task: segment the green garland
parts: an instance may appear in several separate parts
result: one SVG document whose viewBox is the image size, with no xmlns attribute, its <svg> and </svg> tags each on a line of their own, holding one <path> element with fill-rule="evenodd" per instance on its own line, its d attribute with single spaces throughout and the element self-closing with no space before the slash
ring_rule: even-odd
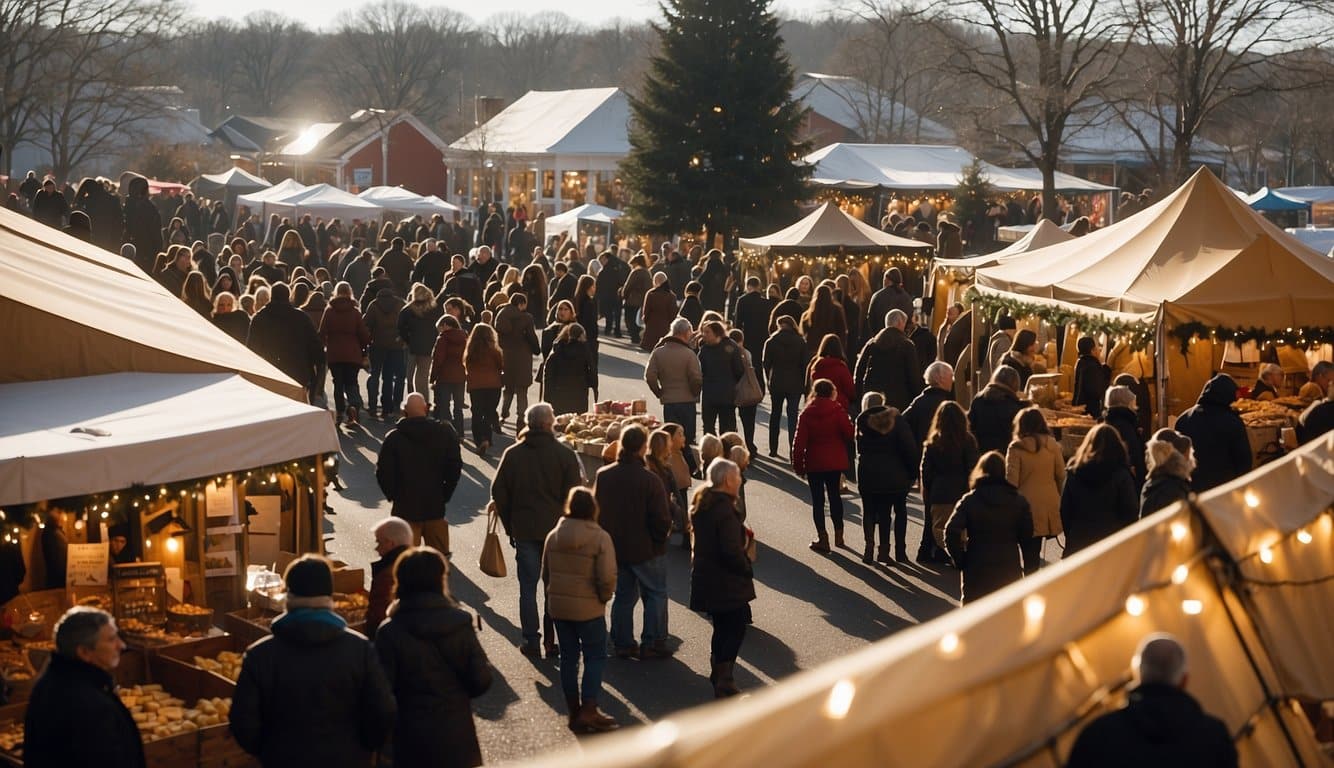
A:
<svg viewBox="0 0 1334 768">
<path fill-rule="evenodd" d="M 1274 331 L 1255 327 L 1244 328 L 1217 326 L 1211 326 L 1198 322 L 1189 322 L 1174 326 L 1169 333 L 1179 341 L 1182 353 L 1185 354 L 1192 340 L 1208 338 L 1212 341 L 1231 341 L 1239 345 L 1254 341 L 1261 346 L 1268 344 L 1291 345 L 1302 348 L 1320 344 L 1334 344 L 1334 327 L 1308 326 L 1292 327 Z"/>
<path fill-rule="evenodd" d="M 979 309 L 989 317 L 1001 310 L 1014 318 L 1037 317 L 1053 325 L 1075 324 L 1083 333 L 1123 339 L 1136 351 L 1144 349 L 1153 342 L 1154 332 L 1151 324 L 1140 322 L 1128 322 L 1112 320 L 1102 315 L 1081 312 L 1058 306 L 1034 303 L 982 293 L 971 288 L 968 293 L 973 307 Z"/>
</svg>

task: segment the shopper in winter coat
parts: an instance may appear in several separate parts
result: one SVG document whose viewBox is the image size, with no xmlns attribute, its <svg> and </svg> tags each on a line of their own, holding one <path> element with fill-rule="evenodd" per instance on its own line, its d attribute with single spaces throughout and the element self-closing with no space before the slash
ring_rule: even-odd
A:
<svg viewBox="0 0 1334 768">
<path fill-rule="evenodd" d="M 584 413 L 588 411 L 590 389 L 597 398 L 598 378 L 593 356 L 586 342 L 583 327 L 576 323 L 569 323 L 562 329 L 542 367 L 542 399 L 550 404 L 557 414 Z"/>
<path fill-rule="evenodd" d="M 979 455 L 975 438 L 968 430 L 965 413 L 957 403 L 950 401 L 940 404 L 934 417 L 923 447 L 920 474 L 923 505 L 934 548 L 931 553 L 933 559 L 944 559 L 945 542 L 944 533 L 946 523 L 957 502 L 968 490 L 969 479 Z"/>
<path fill-rule="evenodd" d="M 1022 578 L 1026 570 L 1030 571 L 1024 550 L 1033 537 L 1033 522 L 1028 502 L 1005 479 L 1005 459 L 999 452 L 992 451 L 983 455 L 970 477 L 970 490 L 959 501 L 945 526 L 946 551 L 961 568 L 961 604 L 966 605 Z"/>
<path fill-rule="evenodd" d="M 1146 477 L 1145 456 L 1145 442 L 1140 432 L 1138 415 L 1136 411 L 1136 393 L 1127 386 L 1114 386 L 1107 389 L 1104 395 L 1104 406 L 1101 419 L 1104 423 L 1115 428 L 1126 447 L 1137 493 L 1143 485 Z"/>
<path fill-rule="evenodd" d="M 617 338 L 621 337 L 622 309 L 623 300 L 620 294 L 620 289 L 624 283 L 629 272 L 629 266 L 619 258 L 614 250 L 607 250 L 598 257 L 603 266 L 595 278 L 595 294 L 597 298 L 598 313 L 604 321 L 603 334 Z"/>
<path fill-rule="evenodd" d="M 818 285 L 809 307 L 800 317 L 800 330 L 807 343 L 809 349 L 813 354 L 818 350 L 826 336 L 832 334 L 837 337 L 844 348 L 848 348 L 848 328 L 843 307 L 834 299 L 832 283 L 825 281 Z"/>
<path fill-rule="evenodd" d="M 885 326 L 863 348 L 857 360 L 854 376 L 858 392 L 880 392 L 885 395 L 887 405 L 900 410 L 906 409 L 914 397 L 921 389 L 921 370 L 915 348 L 904 332 L 907 322 L 907 315 L 897 310 L 891 310 L 885 317 Z"/>
<path fill-rule="evenodd" d="M 314 326 L 302 311 L 291 304 L 289 287 L 280 282 L 270 288 L 270 302 L 252 318 L 247 344 L 249 348 L 267 360 L 310 392 L 317 368 L 324 363 L 324 349 Z"/>
<path fill-rule="evenodd" d="M 368 638 L 373 640 L 380 625 L 388 615 L 388 609 L 394 598 L 394 565 L 398 558 L 413 545 L 413 535 L 411 527 L 406 520 L 391 515 L 379 521 L 372 530 L 375 542 L 375 552 L 381 557 L 371 563 L 371 581 L 366 612 L 366 633 Z"/>
<path fill-rule="evenodd" d="M 622 286 L 618 289 L 623 301 L 623 309 L 626 327 L 630 334 L 631 344 L 637 345 L 641 344 L 642 332 L 640 321 L 640 315 L 647 293 L 653 286 L 653 279 L 648 270 L 645 256 L 641 252 L 630 259 L 631 268 Z"/>
<path fill-rule="evenodd" d="M 1037 336 L 1033 331 L 1025 329 L 1019 331 L 1015 336 L 1011 347 L 1008 352 L 1001 360 L 999 365 L 1013 368 L 1019 375 L 1019 384 L 1015 388 L 1015 392 L 1022 392 L 1032 374 L 1040 370 L 1037 358 Z"/>
<path fill-rule="evenodd" d="M 230 729 L 238 744 L 268 768 L 302 765 L 370 767 L 374 753 L 385 744 L 393 724 L 396 706 L 393 694 L 371 644 L 363 636 L 347 628 L 346 622 L 332 610 L 333 578 L 329 563 L 317 555 L 305 555 L 289 565 L 284 576 L 287 593 L 286 611 L 271 623 L 272 634 L 254 643 L 246 650 L 230 713 Z"/>
<path fill-rule="evenodd" d="M 746 279 L 745 292 L 737 299 L 733 320 L 733 326 L 741 330 L 746 341 L 746 347 L 757 366 L 757 375 L 764 379 L 759 368 L 763 359 L 763 349 L 765 341 L 772 333 L 768 328 L 769 316 L 776 302 L 766 297 L 759 277 L 752 275 Z"/>
<path fill-rule="evenodd" d="M 389 607 L 389 616 L 375 635 L 375 649 L 398 705 L 393 730 L 393 763 L 396 768 L 469 768 L 483 764 L 470 702 L 490 689 L 493 675 L 473 627 L 473 615 L 458 606 L 447 587 L 448 562 L 439 551 L 424 547 L 405 551 L 393 567 L 396 601 Z"/>
<path fill-rule="evenodd" d="M 789 452 L 795 435 L 800 401 L 806 390 L 804 373 L 810 361 L 810 356 L 804 340 L 797 331 L 795 319 L 790 316 L 785 316 L 778 321 L 778 330 L 772 334 L 764 344 L 762 354 L 762 361 L 770 402 L 769 437 L 769 456 L 778 457 L 780 429 L 784 412 L 787 420 Z M 738 300 L 738 313 L 743 306 L 750 293 Z M 843 369 L 850 382 L 851 377 L 844 362 Z"/>
<path fill-rule="evenodd" d="M 467 333 L 463 331 L 457 318 L 451 315 L 443 315 L 437 323 L 438 335 L 433 349 L 430 379 L 435 401 L 435 418 L 440 421 L 449 420 L 458 436 L 463 434 L 463 403 L 466 386 L 466 375 L 463 358 L 467 342 Z"/>
<path fill-rule="evenodd" d="M 497 411 L 499 406 L 502 386 L 504 358 L 494 330 L 490 325 L 479 323 L 473 327 L 465 346 L 464 361 L 466 388 L 469 395 L 472 414 L 472 431 L 475 447 L 479 454 L 485 456 L 491 444 L 492 436 L 500 432 L 502 427 Z"/>
<path fill-rule="evenodd" d="M 371 338 L 369 353 L 370 368 L 367 383 L 367 405 L 372 416 L 377 413 L 386 418 L 400 407 L 404 392 L 405 366 L 403 343 L 398 334 L 398 318 L 405 303 L 394 294 L 391 288 L 386 287 L 381 289 L 364 311 L 363 318 Z"/>
<path fill-rule="evenodd" d="M 895 560 L 906 564 L 907 494 L 914 484 L 920 460 L 919 449 L 907 424 L 895 409 L 883 405 L 883 396 L 874 392 L 865 394 L 856 425 L 856 440 L 858 460 L 858 488 L 863 500 L 863 525 L 865 541 L 862 562 L 868 564 L 875 560 L 884 564 L 890 564 L 890 534 L 892 513 Z M 879 549 L 875 549 L 877 526 L 879 530 Z M 923 543 L 929 541 L 929 535 L 923 535 Z"/>
<path fill-rule="evenodd" d="M 666 274 L 661 271 L 653 275 L 654 287 L 645 294 L 642 313 L 643 321 L 643 334 L 641 340 L 641 348 L 652 351 L 664 337 L 668 335 L 670 323 L 677 315 L 677 299 L 670 286 Z"/>
<path fill-rule="evenodd" d="M 684 296 L 678 311 L 679 316 L 686 318 L 691 321 L 693 327 L 699 328 L 702 322 L 704 310 L 703 306 L 699 299 L 699 294 L 702 288 L 697 281 L 690 281 L 684 289 Z"/>
<path fill-rule="evenodd" d="M 1040 558 L 1043 540 L 1059 536 L 1062 532 L 1060 512 L 1060 502 L 1066 476 L 1065 462 L 1060 445 L 1052 435 L 1040 410 L 1034 406 L 1020 412 L 1015 420 L 1013 439 L 1005 453 L 1007 482 L 1015 487 L 1029 504 L 1033 522 L 1033 540 L 1026 544 L 1024 561 L 1027 573 L 1033 573 L 1041 564 Z"/>
<path fill-rule="evenodd" d="M 371 335 L 352 295 L 352 286 L 346 282 L 341 282 L 334 288 L 335 297 L 325 309 L 319 328 L 320 336 L 325 345 L 329 369 L 333 380 L 335 404 L 335 414 L 342 415 L 345 411 L 349 421 L 356 424 L 362 403 L 357 379 L 365 352 L 371 341 Z"/>
<path fill-rule="evenodd" d="M 852 374 L 845 359 L 843 344 L 836 335 L 828 334 L 822 341 L 815 355 L 810 361 L 806 371 L 807 392 L 810 384 L 819 379 L 829 379 L 835 386 L 835 399 L 846 411 L 851 412 L 852 406 L 856 401 L 856 390 Z"/>
<path fill-rule="evenodd" d="M 1175 426 L 1175 430 L 1193 441 L 1196 467 L 1192 477 L 1192 487 L 1198 493 L 1228 482 L 1250 471 L 1253 458 L 1245 426 L 1239 415 L 1230 409 L 1231 403 L 1236 399 L 1237 385 L 1229 375 L 1220 373 L 1206 382 L 1196 405 L 1180 414 Z"/>
<path fill-rule="evenodd" d="M 613 596 L 617 581 L 617 564 L 612 538 L 599 525 L 599 508 L 591 492 L 584 488 L 573 488 L 568 494 L 565 511 L 545 540 L 542 554 L 541 577 L 546 587 L 547 609 L 555 623 L 561 657 L 560 678 L 569 714 L 568 727 L 578 733 L 603 732 L 617 727 L 615 721 L 600 711 L 598 706 L 607 651 L 606 605 Z M 578 673 L 581 656 L 584 667 L 581 687 Z"/>
<path fill-rule="evenodd" d="M 727 336 L 723 324 L 718 321 L 708 321 L 701 328 L 701 343 L 698 352 L 702 377 L 701 406 L 702 425 L 706 434 L 720 434 L 736 430 L 737 416 L 735 394 L 737 384 L 746 373 L 746 364 L 741 348 Z"/>
<path fill-rule="evenodd" d="M 937 361 L 928 365 L 922 376 L 927 387 L 921 391 L 901 415 L 912 431 L 915 440 L 919 447 L 924 443 L 929 432 L 932 420 L 941 403 L 954 400 L 953 388 L 954 384 L 954 374 L 952 366 L 942 361 Z"/>
<path fill-rule="evenodd" d="M 710 678 L 716 699 L 739 694 L 734 677 L 735 662 L 748 625 L 752 619 L 750 604 L 756 597 L 751 563 L 745 552 L 750 535 L 743 523 L 737 507 L 737 496 L 742 482 L 739 467 L 729 460 L 718 458 L 709 465 L 706 475 L 709 485 L 701 487 L 694 497 L 691 518 L 695 551 L 691 560 L 690 609 L 710 614 L 713 625 L 710 651 L 711 671 Z"/>
<path fill-rule="evenodd" d="M 462 466 L 459 438 L 451 425 L 430 419 L 424 398 L 418 393 L 412 393 L 404 401 L 404 416 L 384 438 L 376 465 L 376 479 L 387 500 L 392 503 L 392 514 L 408 521 L 413 530 L 415 544 L 424 541 L 446 555 L 450 553 L 448 524 L 445 518 L 446 506 L 459 482 Z"/>
<path fill-rule="evenodd" d="M 434 293 L 423 283 L 416 283 L 411 288 L 409 301 L 399 313 L 398 322 L 398 334 L 404 343 L 406 351 L 406 382 L 412 390 L 429 397 L 430 390 L 429 375 L 437 333 L 436 325 L 443 313 L 436 301 Z"/>
<path fill-rule="evenodd" d="M 95 178 L 85 178 L 80 184 L 74 203 L 75 207 L 87 214 L 90 220 L 92 242 L 100 247 L 115 252 L 124 241 L 124 225 L 122 208 L 119 199 Z"/>
<path fill-rule="evenodd" d="M 991 381 L 974 397 L 968 412 L 968 420 L 970 428 L 977 440 L 980 452 L 994 451 L 1003 452 L 1009 444 L 1015 417 L 1024 406 L 1016 394 L 1019 388 L 1019 374 L 1013 367 L 999 365 L 992 373 Z"/>
<path fill-rule="evenodd" d="M 963 252 L 963 245 L 960 227 L 952 222 L 941 218 L 938 223 L 937 246 L 937 258 L 944 259 L 953 259 L 962 258 Z"/>
<path fill-rule="evenodd" d="M 390 246 L 380 257 L 373 266 L 385 270 L 386 275 L 391 282 L 397 296 L 407 298 L 409 290 L 412 284 L 411 279 L 413 265 L 411 257 L 406 253 L 406 241 L 401 237 L 396 237 L 391 240 Z"/>
<path fill-rule="evenodd" d="M 112 615 L 100 609 L 80 605 L 67 611 L 55 625 L 55 650 L 33 686 L 24 715 L 19 715 L 23 729 L 23 763 L 34 768 L 65 768 L 69 766 L 103 766 L 107 768 L 144 768 L 146 764 L 142 738 L 130 712 L 117 696 L 114 676 L 124 647 Z"/>
<path fill-rule="evenodd" d="M 1194 469 L 1193 446 L 1191 439 L 1171 429 L 1166 428 L 1156 431 L 1146 445 L 1147 480 L 1144 484 L 1140 498 L 1140 518 L 1145 517 L 1171 505 L 1176 502 L 1188 499 L 1191 493 L 1191 475 Z"/>
<path fill-rule="evenodd" d="M 1101 418 L 1105 393 L 1110 384 L 1110 370 L 1098 357 L 1102 350 L 1096 340 L 1088 336 L 1083 336 L 1077 342 L 1079 354 L 1074 370 L 1073 383 L 1072 404 L 1076 406 L 1084 405 L 1088 414 L 1095 419 Z"/>
<path fill-rule="evenodd" d="M 149 198 L 149 187 L 146 177 L 134 176 L 128 183 L 128 194 L 123 208 L 124 222 L 124 241 L 134 245 L 136 250 L 136 261 L 142 267 L 150 265 L 158 253 L 163 250 L 162 224 L 161 215 Z"/>
<path fill-rule="evenodd" d="M 844 547 L 842 505 L 839 489 L 840 476 L 849 467 L 849 449 L 854 437 L 854 429 L 846 411 L 837 401 L 834 384 L 827 379 L 819 379 L 814 384 L 811 398 L 799 416 L 792 454 L 792 463 L 795 473 L 806 477 L 812 498 L 812 513 L 818 538 L 809 545 L 812 550 L 824 554 L 830 553 L 824 508 L 827 495 L 835 534 L 835 546 Z"/>
<path fill-rule="evenodd" d="M 867 325 L 866 333 L 868 338 L 874 338 L 885 326 L 887 314 L 893 309 L 897 309 L 904 313 L 906 319 L 912 312 L 912 297 L 903 287 L 902 272 L 896 267 L 892 267 L 885 271 L 881 290 L 872 295 L 868 306 Z"/>
<path fill-rule="evenodd" d="M 213 324 L 237 341 L 244 344 L 249 334 L 250 318 L 244 311 L 239 311 L 236 305 L 237 301 L 236 297 L 228 292 L 214 293 L 212 319 Z"/>
<path fill-rule="evenodd" d="M 1068 557 L 1128 525 L 1138 519 L 1139 503 L 1124 445 L 1114 429 L 1101 423 L 1090 431 L 1069 463 L 1066 483 L 1061 496 L 1060 515 L 1066 538 L 1064 556 Z"/>
<path fill-rule="evenodd" d="M 527 311 L 527 297 L 521 293 L 514 293 L 507 304 L 495 316 L 495 327 L 500 347 L 504 356 L 504 370 L 502 380 L 504 390 L 501 423 L 509 417 L 511 402 L 517 398 L 516 415 L 516 434 L 521 427 L 522 415 L 528 407 L 528 389 L 533 383 L 533 356 L 540 354 L 540 346 L 532 316 Z"/>
</svg>

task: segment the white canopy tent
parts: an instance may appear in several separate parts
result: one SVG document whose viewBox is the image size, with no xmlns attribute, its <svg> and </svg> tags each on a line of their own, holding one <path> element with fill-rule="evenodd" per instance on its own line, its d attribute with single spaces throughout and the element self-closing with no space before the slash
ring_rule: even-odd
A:
<svg viewBox="0 0 1334 768">
<path fill-rule="evenodd" d="M 118 373 L 105 375 L 0 385 L 0 504 L 9 505 L 123 489 L 131 486 L 175 482 L 338 451 L 340 445 L 327 411 L 267 391 L 233 374 Z"/>
<path fill-rule="evenodd" d="M 939 266 L 954 268 L 981 268 L 995 265 L 1015 256 L 1075 239 L 1068 230 L 1047 219 L 1042 219 L 1039 223 L 1029 228 L 1024 236 L 1003 249 L 989 254 L 960 259 L 939 260 Z"/>
<path fill-rule="evenodd" d="M 886 233 L 857 220 L 843 211 L 835 203 L 827 202 L 799 221 L 783 229 L 765 236 L 740 239 L 740 246 L 744 249 L 763 251 L 778 250 L 790 252 L 851 251 L 868 251 L 892 249 L 917 251 L 931 249 L 931 245 Z"/>
<path fill-rule="evenodd" d="M 288 196 L 306 189 L 306 185 L 289 178 L 259 191 L 237 196 L 237 207 L 247 206 L 255 217 L 266 217 L 269 212 L 266 208 L 266 203 Z"/>
<path fill-rule="evenodd" d="M 222 192 L 232 196 L 253 192 L 269 188 L 273 185 L 265 179 L 250 173 L 239 167 L 233 167 L 223 172 L 215 174 L 202 174 L 190 184 L 196 192 L 202 194 L 211 194 Z"/>
<path fill-rule="evenodd" d="M 264 202 L 266 212 L 293 217 L 309 214 L 327 219 L 338 217 L 350 219 L 374 219 L 384 210 L 382 206 L 326 184 L 317 184 L 291 194 Z"/>
<path fill-rule="evenodd" d="M 580 222 L 594 222 L 608 227 L 623 216 L 623 212 L 595 204 L 584 204 L 563 213 L 545 218 L 544 231 L 547 237 L 564 232 L 574 241 L 577 237 L 577 227 Z"/>
<path fill-rule="evenodd" d="M 449 214 L 460 211 L 459 207 L 433 196 L 422 196 L 401 187 L 375 186 L 367 189 L 357 195 L 360 199 L 376 204 L 384 209 L 395 213 L 412 215 L 417 214 L 429 215 L 436 214 Z"/>
<path fill-rule="evenodd" d="M 835 142 L 804 157 L 804 162 L 813 166 L 812 183 L 820 186 L 850 189 L 879 189 L 914 191 L 953 190 L 960 182 L 962 169 L 977 159 L 962 147 L 946 145 L 847 144 Z M 1001 192 L 1042 191 L 1042 175 L 1037 168 L 1005 168 L 982 162 L 983 169 L 992 187 Z M 1112 193 L 1117 189 L 1059 172 L 1055 176 L 1056 191 L 1067 193 Z"/>
</svg>

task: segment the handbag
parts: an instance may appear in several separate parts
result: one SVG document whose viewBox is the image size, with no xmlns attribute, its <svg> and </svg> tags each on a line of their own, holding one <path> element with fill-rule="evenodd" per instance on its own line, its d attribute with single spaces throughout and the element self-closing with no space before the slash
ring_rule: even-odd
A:
<svg viewBox="0 0 1334 768">
<path fill-rule="evenodd" d="M 747 558 L 752 564 L 756 562 L 757 558 L 757 540 L 754 534 L 750 529 L 746 529 L 747 537 L 745 548 L 745 554 Z"/>
<path fill-rule="evenodd" d="M 753 367 L 750 363 L 748 354 L 742 358 L 744 362 L 744 374 L 736 383 L 734 393 L 735 404 L 740 407 L 748 407 L 755 406 L 763 401 L 763 392 L 760 387 Z"/>
<path fill-rule="evenodd" d="M 499 519 L 493 504 L 489 505 L 487 530 L 479 561 L 479 569 L 486 575 L 498 578 L 504 578 L 507 574 L 507 570 L 500 539 L 497 530 Z"/>
</svg>

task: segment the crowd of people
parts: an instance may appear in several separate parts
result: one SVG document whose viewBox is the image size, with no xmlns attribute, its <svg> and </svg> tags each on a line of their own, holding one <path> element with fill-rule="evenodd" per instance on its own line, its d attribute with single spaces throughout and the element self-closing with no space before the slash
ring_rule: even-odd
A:
<svg viewBox="0 0 1334 768">
<path fill-rule="evenodd" d="M 260 234 L 253 219 L 186 198 L 165 228 L 136 177 L 112 227 L 93 201 L 115 192 L 98 180 L 57 216 L 54 181 L 40 186 L 26 205 L 38 219 L 82 235 L 118 229 L 113 245 L 194 309 L 305 387 L 315 404 L 332 388 L 334 418 L 352 426 L 369 417 L 395 422 L 380 451 L 375 474 L 392 514 L 376 528 L 368 645 L 331 613 L 327 563 L 304 557 L 288 570 L 289 611 L 246 656 L 233 713 L 233 729 L 241 745 L 271 765 L 378 751 L 392 729 L 397 765 L 480 763 L 467 702 L 490 685 L 486 656 L 448 588 L 450 542 L 445 510 L 461 478 L 466 406 L 472 451 L 486 458 L 514 414 L 514 440 L 499 457 L 489 507 L 513 545 L 524 655 L 559 659 L 571 730 L 600 733 L 618 725 L 598 707 L 606 658 L 669 658 L 665 554 L 673 536 L 692 551 L 690 607 L 711 619 L 710 680 L 716 698 L 736 695 L 734 664 L 752 618 L 754 534 L 746 525 L 745 472 L 756 455 L 757 409 L 768 398 L 767 453 L 808 483 L 816 554 L 850 547 L 843 497 L 854 484 L 862 503 L 862 563 L 893 568 L 908 562 L 908 494 L 920 492 L 925 527 L 914 560 L 959 570 L 961 602 L 969 603 L 1041 568 L 1045 542 L 1059 538 L 1068 556 L 1147 514 L 1250 471 L 1251 451 L 1243 424 L 1229 406 L 1239 390 L 1227 374 L 1216 375 L 1173 429 L 1149 430 L 1140 380 L 1109 371 L 1099 339 L 1080 337 L 1073 379 L 1075 402 L 1099 421 L 1067 462 L 1041 410 L 1026 400 L 1026 381 L 1045 366 L 1037 335 L 1003 314 L 975 356 L 950 333 L 967 310 L 955 304 L 937 326 L 915 304 L 899 268 L 886 268 L 874 293 L 864 271 L 769 283 L 720 251 L 662 243 L 658 250 L 588 249 L 541 241 L 540 224 L 490 206 L 476 231 L 441 219 L 343 227 L 340 222 L 275 219 Z M 604 466 L 591 479 L 554 431 L 557 414 L 585 412 L 599 396 L 601 339 L 624 337 L 644 355 L 643 383 L 660 405 L 661 429 L 622 429 Z M 1304 440 L 1331 429 L 1334 365 L 1320 363 L 1310 373 L 1320 395 L 1302 417 Z M 987 375 L 985 387 L 964 402 L 954 372 L 962 358 Z M 635 606 L 643 601 L 641 630 L 635 635 Z M 448 727 L 431 719 L 448 711 Z"/>
</svg>

